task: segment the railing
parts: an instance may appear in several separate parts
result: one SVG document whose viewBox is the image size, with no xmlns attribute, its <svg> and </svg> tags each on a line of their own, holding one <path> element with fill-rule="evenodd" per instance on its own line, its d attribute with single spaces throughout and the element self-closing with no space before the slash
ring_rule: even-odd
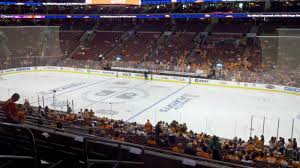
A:
<svg viewBox="0 0 300 168">
<path fill-rule="evenodd" d="M 84 152 L 86 160 L 86 168 L 94 164 L 103 164 L 124 165 L 142 165 L 146 164 L 141 160 L 149 155 L 167 159 L 177 161 L 179 161 L 183 163 L 187 161 L 190 164 L 194 164 L 207 167 L 220 167 L 221 164 L 223 168 L 224 167 L 248 167 L 247 165 L 243 165 L 220 161 L 206 159 L 184 154 L 176 153 L 169 151 L 169 150 L 135 144 L 131 143 L 115 141 L 107 138 L 97 137 L 93 135 L 88 135 L 87 131 L 79 130 L 79 129 L 75 132 L 76 128 L 72 129 L 54 129 L 48 126 L 54 122 L 45 119 L 43 120 L 45 124 L 39 126 L 37 121 L 41 119 L 37 118 L 29 117 L 31 122 L 27 122 L 22 126 L 13 124 L 5 123 L 4 122 L 4 126 L 14 126 L 22 128 L 29 129 L 38 130 L 43 132 L 47 132 L 53 135 L 60 135 L 74 139 L 77 142 L 79 138 L 84 144 L 84 149 L 82 149 Z M 139 156 L 140 160 L 139 161 L 123 160 L 121 156 L 116 158 L 118 159 L 108 160 L 95 159 L 88 157 L 89 152 L 88 148 L 88 144 L 98 144 L 117 149 L 116 156 L 119 156 L 122 150 L 130 152 L 134 151 L 134 154 Z M 33 159 L 36 157 L 20 156 L 7 156 L 1 156 L 0 159 L 6 158 L 20 159 Z M 3 127 L 3 123 L 0 123 L 1 127 Z M 31 132 L 32 140 L 34 138 Z M 251 164 L 248 165 L 251 167 Z"/>
<path fill-rule="evenodd" d="M 0 122 L 0 127 L 3 128 L 9 129 L 11 131 L 17 131 L 18 129 L 22 130 L 26 132 L 30 138 L 30 141 L 32 146 L 31 151 L 33 152 L 33 156 L 28 156 L 10 155 L 0 155 L 0 159 L 3 160 L 8 160 L 8 163 L 11 160 L 32 160 L 33 162 L 33 163 L 32 167 L 37 168 L 38 166 L 38 159 L 36 149 L 35 139 L 33 134 L 31 130 L 24 126 L 18 124 L 14 124 L 10 123 Z"/>
<path fill-rule="evenodd" d="M 84 148 L 86 159 L 86 167 L 90 166 L 97 163 L 119 165 L 117 164 L 130 165 L 143 165 L 144 163 L 140 161 L 125 161 L 120 158 L 115 160 L 104 160 L 92 159 L 88 157 L 88 144 L 91 143 L 100 144 L 115 148 L 128 150 L 133 149 L 138 149 L 134 151 L 140 151 L 139 154 L 142 158 L 145 154 L 153 156 L 160 157 L 170 160 L 184 162 L 182 161 L 187 160 L 198 165 L 208 167 L 220 167 L 221 164 L 223 168 L 224 167 L 243 167 L 245 168 L 250 166 L 248 166 L 220 161 L 213 160 L 207 159 L 202 158 L 185 154 L 176 153 L 168 150 L 136 144 L 124 142 L 117 141 L 101 137 L 97 137 L 93 135 L 89 135 L 85 130 L 81 132 L 68 129 L 55 129 L 47 127 L 47 125 L 39 126 L 35 124 L 31 126 L 31 123 L 26 123 L 27 127 L 34 129 L 40 129 L 41 131 L 59 135 L 62 135 L 67 137 L 71 137 L 80 141 L 80 138 L 85 144 L 85 150 Z"/>
<path fill-rule="evenodd" d="M 182 161 L 187 160 L 201 166 L 210 167 L 218 167 L 222 164 L 222 167 L 243 167 L 245 168 L 249 166 L 246 166 L 220 161 L 206 159 L 194 156 L 183 154 L 177 153 L 163 149 L 125 142 L 121 142 L 105 138 L 99 137 L 95 137 L 94 135 L 90 135 L 86 132 L 81 130 L 75 131 L 72 129 L 54 129 L 50 127 L 45 123 L 53 123 L 52 121 L 48 121 L 44 119 L 45 125 L 41 125 L 35 124 L 38 122 L 32 122 L 35 120 L 41 120 L 37 118 L 28 117 L 33 121 L 31 122 L 27 122 L 22 125 L 18 125 L 14 124 L 4 123 L 5 126 L 15 126 L 19 128 L 24 128 L 31 132 L 31 137 L 34 139 L 33 135 L 30 129 L 37 130 L 44 132 L 47 132 L 53 135 L 61 135 L 66 137 L 70 137 L 78 140 L 81 139 L 85 143 L 85 147 L 83 150 L 85 153 L 86 162 L 86 166 L 89 166 L 93 164 L 99 163 L 103 164 L 126 165 L 144 165 L 143 161 L 125 161 L 120 158 L 116 160 L 104 160 L 92 159 L 88 157 L 88 143 L 92 143 L 105 145 L 111 147 L 116 147 L 120 150 L 128 150 L 143 158 L 145 154 L 153 156 L 160 157 L 176 161 L 184 162 Z M 36 159 L 36 151 L 34 148 L 35 157 L 21 156 L 7 156 L 7 158 L 11 158 L 20 159 L 22 158 L 27 159 Z"/>
<path fill-rule="evenodd" d="M 122 149 L 126 148 L 126 150 L 130 153 L 138 155 L 139 158 L 143 157 L 144 151 L 143 147 L 133 144 L 128 143 L 124 143 L 108 140 L 110 139 L 98 138 L 91 138 L 87 137 L 84 139 L 85 147 L 85 148 L 86 168 L 88 168 L 92 165 L 97 164 L 111 164 L 115 166 L 113 167 L 116 167 L 120 165 L 135 166 L 143 166 L 145 162 L 141 161 L 126 161 L 122 159 Z M 113 160 L 107 160 L 93 159 L 89 158 L 89 151 L 88 144 L 91 143 L 101 145 L 110 146 L 111 150 L 114 148 L 117 148 L 117 159 Z"/>
</svg>

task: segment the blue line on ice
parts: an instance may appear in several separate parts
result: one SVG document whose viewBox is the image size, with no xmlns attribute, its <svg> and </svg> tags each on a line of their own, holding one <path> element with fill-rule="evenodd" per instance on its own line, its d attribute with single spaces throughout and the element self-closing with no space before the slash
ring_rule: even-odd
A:
<svg viewBox="0 0 300 168">
<path fill-rule="evenodd" d="M 108 79 L 106 80 L 102 80 L 91 84 L 79 87 L 65 92 L 58 94 L 55 95 L 56 97 L 61 95 L 65 95 L 64 94 L 79 90 L 83 88 L 85 88 L 101 83 L 103 83 L 109 80 L 113 80 L 112 79 Z M 47 100 L 53 97 L 53 95 L 50 96 L 43 99 Z M 37 101 L 35 102 L 31 102 L 33 103 L 37 103 Z"/>
</svg>

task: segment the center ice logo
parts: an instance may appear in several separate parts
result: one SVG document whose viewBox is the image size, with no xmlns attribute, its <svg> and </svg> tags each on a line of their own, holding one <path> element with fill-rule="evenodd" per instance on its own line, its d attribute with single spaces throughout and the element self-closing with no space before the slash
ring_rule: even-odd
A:
<svg viewBox="0 0 300 168">
<path fill-rule="evenodd" d="M 83 99 L 95 104 L 97 103 L 106 102 L 122 103 L 130 101 L 133 101 L 141 98 L 145 98 L 148 97 L 148 93 L 144 90 L 139 88 L 119 87 L 112 87 L 114 88 L 110 88 L 110 90 L 106 89 L 96 91 L 92 90 L 86 92 L 82 94 L 82 97 Z"/>
</svg>

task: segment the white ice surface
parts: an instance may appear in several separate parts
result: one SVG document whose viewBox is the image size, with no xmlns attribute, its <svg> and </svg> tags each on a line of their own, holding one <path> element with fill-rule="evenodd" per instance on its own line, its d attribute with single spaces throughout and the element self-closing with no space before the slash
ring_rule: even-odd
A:
<svg viewBox="0 0 300 168">
<path fill-rule="evenodd" d="M 250 136 L 251 118 L 253 114 L 252 135 L 260 136 L 263 132 L 263 120 L 265 116 L 265 125 L 264 134 L 267 142 L 271 136 L 276 136 L 277 130 L 278 118 L 280 118 L 279 135 L 286 138 L 291 138 L 292 121 L 294 117 L 295 123 L 293 137 L 300 139 L 300 96 L 292 95 L 284 93 L 278 93 L 232 88 L 228 88 L 209 86 L 203 86 L 187 84 L 182 84 L 111 77 L 103 77 L 87 75 L 57 72 L 32 72 L 28 73 L 8 75 L 3 76 L 4 80 L 0 80 L 0 100 L 6 100 L 12 93 L 17 92 L 21 95 L 20 103 L 28 98 L 32 105 L 38 105 L 38 96 L 42 106 L 42 97 L 43 95 L 45 104 L 52 108 L 66 110 L 65 103 L 74 101 L 74 107 L 76 111 L 87 108 L 96 111 L 96 116 L 105 116 L 143 124 L 148 118 L 153 124 L 160 120 L 170 122 L 174 120 L 186 123 L 189 129 L 199 132 L 204 132 L 226 138 L 232 138 L 236 136 L 246 139 Z M 53 89 L 57 90 L 54 101 L 55 107 L 53 107 Z"/>
</svg>

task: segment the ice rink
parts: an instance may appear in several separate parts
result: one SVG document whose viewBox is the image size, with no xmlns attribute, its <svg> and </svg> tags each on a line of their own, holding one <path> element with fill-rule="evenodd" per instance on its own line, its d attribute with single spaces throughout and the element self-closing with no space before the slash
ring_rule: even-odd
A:
<svg viewBox="0 0 300 168">
<path fill-rule="evenodd" d="M 6 100 L 12 93 L 17 92 L 21 94 L 21 99 L 19 103 L 23 103 L 24 99 L 29 99 L 31 105 L 38 105 L 38 96 L 40 105 L 42 105 L 41 97 L 43 96 L 45 101 L 45 105 L 58 110 L 65 110 L 66 103 L 73 100 L 75 111 L 86 108 L 95 110 L 97 116 L 106 116 L 110 118 L 139 123 L 144 124 L 148 118 L 153 124 L 160 120 L 170 122 L 174 120 L 187 124 L 188 128 L 197 132 L 204 132 L 226 138 L 232 138 L 236 136 L 246 139 L 250 136 L 251 118 L 253 114 L 252 135 L 260 136 L 263 132 L 263 121 L 265 117 L 264 133 L 267 143 L 271 135 L 276 137 L 277 133 L 278 118 L 280 118 L 279 125 L 279 136 L 287 138 L 291 138 L 292 122 L 294 117 L 295 124 L 293 136 L 299 141 L 300 137 L 300 96 L 284 93 L 280 93 L 232 88 L 186 84 L 122 78 L 57 72 L 27 72 L 29 73 L 13 74 L 3 76 L 4 80 L 0 80 L 0 96 L 1 100 Z M 53 90 L 57 91 L 54 96 Z"/>
</svg>

